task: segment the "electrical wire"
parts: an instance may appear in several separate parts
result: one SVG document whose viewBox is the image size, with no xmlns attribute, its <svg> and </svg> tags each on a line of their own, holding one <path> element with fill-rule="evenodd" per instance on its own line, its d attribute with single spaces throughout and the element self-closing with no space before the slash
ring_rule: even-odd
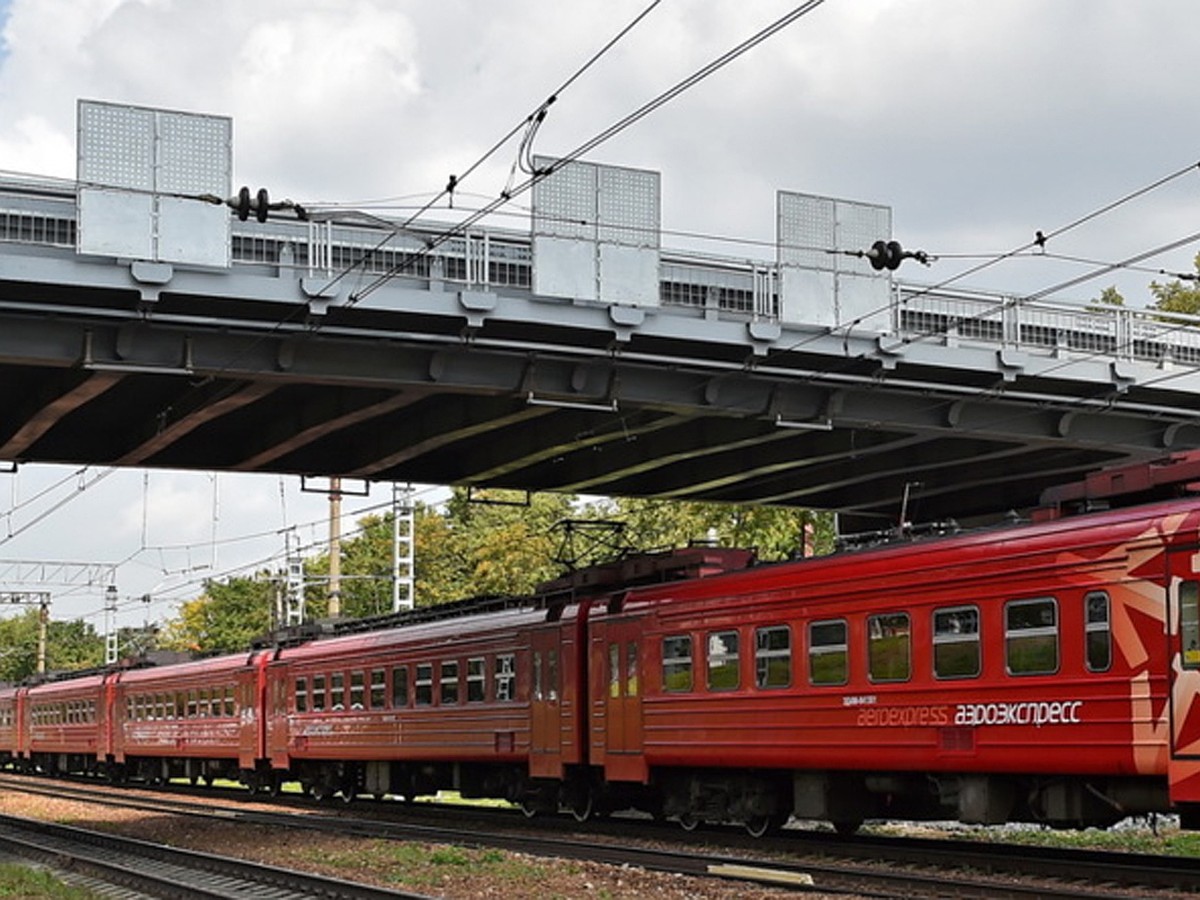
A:
<svg viewBox="0 0 1200 900">
<path fill-rule="evenodd" d="M 545 168 L 538 169 L 526 180 L 502 192 L 500 196 L 458 225 L 427 241 L 424 249 L 417 253 L 406 254 L 405 258 L 349 297 L 347 305 L 354 305 L 413 265 L 417 260 L 426 256 L 434 249 L 454 237 L 464 234 L 471 226 L 510 202 L 512 198 L 530 190 L 535 184 L 604 143 L 691 88 L 821 5 L 825 0 L 808 0 L 723 54 L 647 102 Z"/>
<path fill-rule="evenodd" d="M 398 234 L 413 224 L 417 219 L 447 196 L 451 197 L 461 184 L 493 156 L 517 134 L 523 130 L 527 131 L 521 147 L 525 149 L 544 120 L 551 105 L 557 101 L 558 97 L 580 78 L 660 4 L 663 0 L 653 0 L 590 58 L 578 68 L 532 112 L 521 122 L 514 126 L 460 174 L 450 175 L 446 186 L 436 193 L 401 225 L 365 253 L 363 258 L 341 272 L 326 286 L 326 290 L 335 286 L 358 266 L 364 266 Z"/>
</svg>

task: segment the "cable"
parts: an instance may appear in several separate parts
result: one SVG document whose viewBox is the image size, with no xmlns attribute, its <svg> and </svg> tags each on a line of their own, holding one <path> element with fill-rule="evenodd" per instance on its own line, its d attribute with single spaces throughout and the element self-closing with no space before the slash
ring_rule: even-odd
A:
<svg viewBox="0 0 1200 900">
<path fill-rule="evenodd" d="M 364 265 L 379 252 L 398 234 L 410 226 L 422 215 L 436 205 L 442 198 L 453 195 L 460 185 L 494 155 L 520 131 L 526 128 L 526 136 L 523 141 L 522 148 L 531 142 L 531 130 L 534 134 L 546 115 L 549 108 L 557 99 L 565 91 L 608 52 L 649 14 L 663 0 L 653 0 L 650 4 L 573 73 L 532 112 L 499 139 L 461 174 L 451 174 L 446 186 L 436 193 L 403 223 L 364 254 L 362 259 L 344 269 L 325 286 L 326 290 L 335 286 L 359 265 Z"/>
<path fill-rule="evenodd" d="M 417 253 L 407 254 L 404 260 L 391 267 L 360 290 L 351 295 L 347 305 L 354 305 L 405 270 L 414 262 L 453 237 L 466 233 L 466 229 L 508 203 L 514 197 L 531 189 L 536 183 L 600 145 L 675 98 L 778 32 L 819 7 L 825 0 L 808 0 L 731 49 L 607 128 L 546 168 L 537 170 L 531 177 L 511 189 L 507 189 L 496 199 L 458 225 L 429 240 L 425 249 Z"/>
</svg>

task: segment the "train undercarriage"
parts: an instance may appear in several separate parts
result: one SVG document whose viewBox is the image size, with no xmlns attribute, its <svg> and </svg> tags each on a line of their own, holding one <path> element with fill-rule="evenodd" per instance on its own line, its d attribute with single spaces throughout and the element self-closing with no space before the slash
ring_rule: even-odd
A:
<svg viewBox="0 0 1200 900">
<path fill-rule="evenodd" d="M 674 819 L 689 832 L 702 825 L 736 824 L 757 836 L 779 829 L 792 818 L 828 822 L 847 835 L 869 820 L 952 821 L 981 825 L 1023 822 L 1064 829 L 1106 828 L 1129 816 L 1179 812 L 1183 828 L 1200 828 L 1200 809 L 1171 810 L 1165 779 L 970 773 L 863 772 L 712 769 L 665 769 L 652 772 L 649 784 L 605 782 L 598 767 L 570 767 L 564 779 L 532 779 L 519 764 L 377 761 L 364 762 L 299 760 L 289 772 L 273 770 L 263 762 L 257 769 L 239 769 L 235 760 L 156 757 L 130 758 L 119 764 L 84 754 L 38 754 L 8 761 L 18 771 L 51 775 L 92 775 L 120 783 L 134 781 L 154 785 L 177 779 L 210 784 L 218 778 L 242 781 L 249 789 L 277 794 L 285 781 L 299 781 L 305 792 L 317 799 L 395 796 L 409 800 L 443 791 L 457 791 L 465 799 L 501 799 L 519 806 L 527 816 L 567 810 L 579 821 L 633 808 L 659 819 Z"/>
</svg>

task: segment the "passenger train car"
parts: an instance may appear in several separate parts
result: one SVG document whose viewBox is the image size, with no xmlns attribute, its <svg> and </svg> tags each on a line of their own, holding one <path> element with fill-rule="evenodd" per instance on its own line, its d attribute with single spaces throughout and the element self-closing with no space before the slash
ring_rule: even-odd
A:
<svg viewBox="0 0 1200 900">
<path fill-rule="evenodd" d="M 702 822 L 738 822 L 757 835 L 793 817 L 828 820 L 847 832 L 870 818 L 954 818 L 973 823 L 1032 821 L 1059 827 L 1105 826 L 1133 813 L 1178 812 L 1185 827 L 1200 827 L 1200 504 L 1200 458 L 1179 457 L 1109 473 L 1049 493 L 1030 523 L 900 542 L 787 563 L 755 565 L 748 551 L 697 548 L 633 557 L 565 576 L 534 597 L 494 599 L 423 610 L 367 629 L 180 665 L 108 671 L 0 691 L 0 759 L 24 769 L 140 779 L 238 777 L 256 789 L 298 779 L 314 796 L 421 795 L 445 788 L 517 802 L 530 814 L 566 806 L 579 818 L 633 806 L 693 828 Z"/>
</svg>

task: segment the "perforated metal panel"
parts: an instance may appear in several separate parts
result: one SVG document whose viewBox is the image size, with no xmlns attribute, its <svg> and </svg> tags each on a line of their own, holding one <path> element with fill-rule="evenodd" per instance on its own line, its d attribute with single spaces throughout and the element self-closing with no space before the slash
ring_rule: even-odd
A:
<svg viewBox="0 0 1200 900">
<path fill-rule="evenodd" d="M 777 256 L 781 277 L 780 317 L 783 321 L 827 325 L 843 325 L 853 322 L 856 326 L 886 328 L 890 295 L 890 272 L 874 270 L 867 259 L 852 254 L 869 249 L 876 240 L 890 240 L 892 231 L 890 207 L 781 191 L 777 193 Z"/>
<path fill-rule="evenodd" d="M 161 262 L 226 267 L 230 265 L 230 212 L 225 206 L 206 201 L 202 196 L 225 198 L 231 193 L 232 123 L 229 118 L 87 101 L 78 102 L 78 252 Z"/>
<path fill-rule="evenodd" d="M 533 235 L 595 240 L 597 232 L 597 166 L 577 162 L 562 167 L 549 176 L 535 182 L 533 188 Z M 534 164 L 540 168 L 549 166 L 554 160 L 537 156 Z"/>
<path fill-rule="evenodd" d="M 611 167 L 600 167 L 598 173 L 598 237 L 600 241 L 634 247 L 660 248 L 660 176 L 657 172 Z"/>
<path fill-rule="evenodd" d="M 533 192 L 533 288 L 536 294 L 645 306 L 659 305 L 660 174 L 652 171 L 606 166 L 576 161 L 565 164 L 534 184 Z M 534 162 L 540 169 L 550 166 L 555 160 L 539 156 Z"/>
<path fill-rule="evenodd" d="M 778 192 L 777 197 L 777 227 L 778 261 L 782 264 L 793 265 L 822 270 L 835 270 L 836 258 L 827 251 L 834 246 L 836 230 L 835 201 L 828 198 Z"/>
</svg>

